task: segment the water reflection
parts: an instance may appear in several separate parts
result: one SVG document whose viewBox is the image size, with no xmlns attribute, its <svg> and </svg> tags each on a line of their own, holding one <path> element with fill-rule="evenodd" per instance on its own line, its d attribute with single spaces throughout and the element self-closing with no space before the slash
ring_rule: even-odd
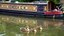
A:
<svg viewBox="0 0 64 36">
<path fill-rule="evenodd" d="M 24 17 L 20 17 L 10 16 L 0 15 L 0 34 L 6 34 L 4 35 L 0 35 L 1 36 L 64 36 L 64 20 L 62 19 L 54 19 L 56 20 L 51 19 L 47 19 L 41 18 L 42 19 L 38 18 L 32 18 Z M 29 32 L 30 33 L 25 32 L 21 32 L 20 28 L 21 28 L 25 29 L 22 31 L 26 30 L 30 29 Z M 29 26 L 29 27 L 28 28 L 28 26 Z M 27 29 L 26 28 L 27 26 Z"/>
</svg>

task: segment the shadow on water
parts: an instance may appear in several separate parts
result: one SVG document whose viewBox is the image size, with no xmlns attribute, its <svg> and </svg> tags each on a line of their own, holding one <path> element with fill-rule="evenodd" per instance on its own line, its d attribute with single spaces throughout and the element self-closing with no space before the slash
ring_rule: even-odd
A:
<svg viewBox="0 0 64 36">
<path fill-rule="evenodd" d="M 50 19 L 48 18 L 49 19 L 43 18 L 34 18 L 26 17 L 22 17 L 10 16 L 0 15 L 0 36 L 64 36 L 64 19 Z M 41 32 L 39 31 L 42 30 Z M 23 29 L 23 30 L 22 31 L 22 29 Z"/>
</svg>

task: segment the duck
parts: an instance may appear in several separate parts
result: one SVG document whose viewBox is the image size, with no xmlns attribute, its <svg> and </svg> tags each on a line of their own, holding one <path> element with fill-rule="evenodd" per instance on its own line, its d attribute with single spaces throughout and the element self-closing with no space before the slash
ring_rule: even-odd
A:
<svg viewBox="0 0 64 36">
<path fill-rule="evenodd" d="M 43 29 L 41 25 L 40 25 L 36 27 L 38 31 L 39 29 L 40 33 Z"/>
<path fill-rule="evenodd" d="M 29 30 L 29 26 L 21 28 L 20 29 L 21 32 L 25 32 L 29 33 L 30 29 Z"/>
<path fill-rule="evenodd" d="M 37 31 L 36 28 L 31 28 L 30 30 L 32 33 L 33 31 L 35 35 Z"/>
</svg>

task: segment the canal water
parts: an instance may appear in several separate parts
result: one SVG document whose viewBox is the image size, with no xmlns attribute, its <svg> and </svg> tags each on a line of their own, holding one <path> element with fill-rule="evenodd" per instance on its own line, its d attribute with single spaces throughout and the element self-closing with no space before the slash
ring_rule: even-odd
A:
<svg viewBox="0 0 64 36">
<path fill-rule="evenodd" d="M 45 18 L 35 18 L 25 17 L 11 16 L 4 15 L 0 15 L 0 36 L 64 36 L 64 20 L 62 19 L 53 19 L 47 18 L 49 19 Z M 25 31 L 28 30 L 24 28 L 28 27 L 29 29 L 29 31 Z M 36 27 L 38 27 L 42 28 L 40 29 Z M 24 29 L 23 31 L 21 30 Z M 31 30 L 32 28 L 32 32 Z M 40 32 L 40 30 L 41 30 L 41 31 Z"/>
</svg>

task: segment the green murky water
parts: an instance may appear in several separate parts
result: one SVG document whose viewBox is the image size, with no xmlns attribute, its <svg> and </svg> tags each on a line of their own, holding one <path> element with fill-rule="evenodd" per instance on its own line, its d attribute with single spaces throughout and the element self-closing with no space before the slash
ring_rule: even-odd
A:
<svg viewBox="0 0 64 36">
<path fill-rule="evenodd" d="M 0 15 L 0 36 L 64 36 L 64 20 L 62 19 L 48 19 L 40 18 L 42 19 L 38 18 L 34 18 L 22 17 L 8 16 L 4 15 Z M 34 32 L 28 32 L 30 33 L 25 32 L 21 32 L 20 29 L 20 28 L 24 27 L 29 26 L 29 28 L 34 28 L 38 26 L 41 25 L 42 25 L 43 30 L 40 32 L 38 29 L 35 35 Z"/>
</svg>

